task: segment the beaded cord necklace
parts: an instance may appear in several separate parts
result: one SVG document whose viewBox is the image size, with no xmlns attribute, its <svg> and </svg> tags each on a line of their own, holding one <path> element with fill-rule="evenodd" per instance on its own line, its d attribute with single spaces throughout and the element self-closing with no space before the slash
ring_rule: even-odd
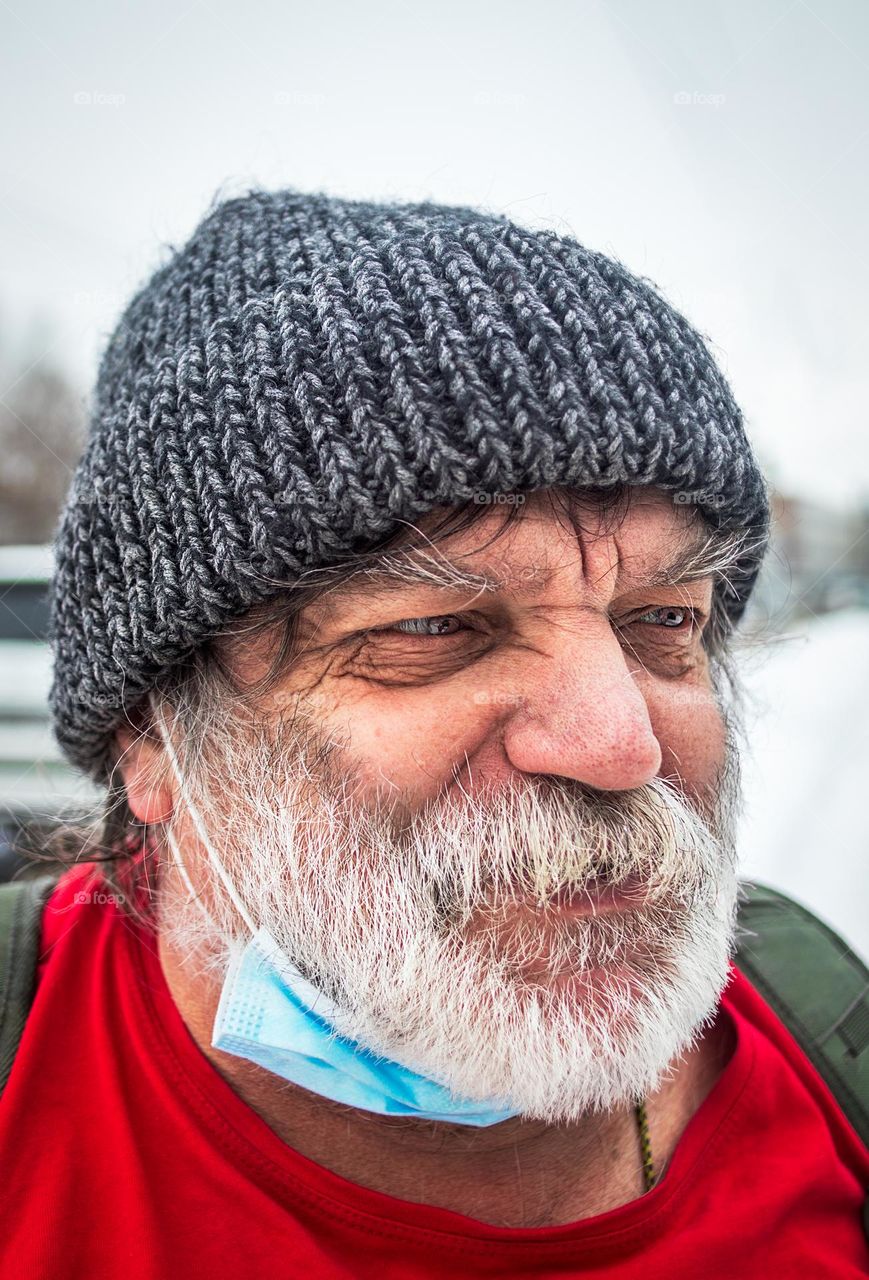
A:
<svg viewBox="0 0 869 1280">
<path fill-rule="evenodd" d="M 652 1155 L 647 1113 L 645 1100 L 635 1105 L 635 1113 L 638 1127 L 646 1192 L 650 1191 L 655 1185 L 656 1177 Z"/>
</svg>

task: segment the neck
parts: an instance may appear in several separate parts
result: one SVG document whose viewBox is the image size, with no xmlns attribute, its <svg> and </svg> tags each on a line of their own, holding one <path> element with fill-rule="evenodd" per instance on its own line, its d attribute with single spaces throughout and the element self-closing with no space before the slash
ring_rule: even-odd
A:
<svg viewBox="0 0 869 1280">
<path fill-rule="evenodd" d="M 634 1109 L 630 1106 L 568 1124 L 552 1125 L 517 1117 L 483 1128 L 398 1117 L 386 1117 L 344 1106 L 292 1085 L 255 1064 L 213 1048 L 210 1043 L 220 985 L 193 974 L 161 936 L 158 955 L 172 996 L 198 1047 L 239 1096 L 292 1148 L 329 1170 L 357 1184 L 405 1200 L 449 1209 L 492 1225 L 514 1227 L 558 1225 L 606 1212 L 641 1196 L 645 1190 L 641 1151 Z M 658 1176 L 671 1157 L 684 1128 L 717 1081 L 734 1048 L 731 1021 L 720 1015 L 696 1045 L 672 1066 L 665 1084 L 647 1099 L 652 1151 Z"/>
</svg>

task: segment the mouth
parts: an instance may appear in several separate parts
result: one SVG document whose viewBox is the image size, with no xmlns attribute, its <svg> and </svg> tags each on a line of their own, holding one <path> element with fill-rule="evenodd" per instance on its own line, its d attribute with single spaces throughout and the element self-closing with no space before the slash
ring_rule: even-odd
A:
<svg viewBox="0 0 869 1280">
<path fill-rule="evenodd" d="M 479 934 L 487 955 L 495 954 L 524 980 L 543 983 L 550 990 L 575 990 L 592 994 L 602 976 L 611 976 L 617 971 L 628 972 L 647 947 L 645 923 L 640 916 L 644 906 L 652 899 L 653 887 L 646 876 L 632 875 L 618 880 L 605 874 L 580 885 L 567 883 L 547 898 L 521 887 L 513 893 L 495 898 L 474 912 L 466 924 L 465 937 L 472 940 Z M 579 968 L 573 943 L 585 942 L 584 959 Z"/>
<path fill-rule="evenodd" d="M 639 875 L 631 875 L 615 884 L 608 880 L 599 878 L 591 881 L 581 889 L 561 888 L 547 900 L 549 908 L 574 917 L 589 917 L 629 913 L 641 907 L 648 899 L 647 889 Z"/>
<path fill-rule="evenodd" d="M 652 899 L 650 886 L 642 875 L 632 874 L 616 882 L 606 876 L 595 877 L 580 887 L 565 885 L 547 898 L 538 896 L 524 888 L 518 888 L 511 894 L 493 896 L 487 904 L 475 910 L 467 925 L 471 934 L 478 928 L 490 929 L 495 922 L 498 930 L 531 927 L 535 936 L 540 936 L 548 924 L 554 926 L 558 920 L 565 921 L 625 916 L 639 912 Z"/>
</svg>

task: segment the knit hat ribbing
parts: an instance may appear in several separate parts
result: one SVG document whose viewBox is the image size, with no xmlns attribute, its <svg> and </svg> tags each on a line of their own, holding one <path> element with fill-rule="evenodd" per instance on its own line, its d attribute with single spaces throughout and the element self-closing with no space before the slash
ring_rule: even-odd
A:
<svg viewBox="0 0 869 1280">
<path fill-rule="evenodd" d="M 219 204 L 130 302 L 104 352 L 95 389 L 89 437 L 57 529 L 49 634 L 55 657 L 50 703 L 55 736 L 68 759 L 100 782 L 107 777 L 113 731 L 159 676 L 232 619 L 279 589 L 263 579 L 287 580 L 381 539 L 403 521 L 475 496 L 560 485 L 657 485 L 697 505 L 710 524 L 768 534 L 769 499 L 730 389 L 698 332 L 645 280 L 564 235 L 519 227 L 501 215 L 431 203 L 381 204 L 289 190 L 251 193 Z M 742 614 L 763 557 L 758 549 L 718 588 L 734 624 Z"/>
</svg>

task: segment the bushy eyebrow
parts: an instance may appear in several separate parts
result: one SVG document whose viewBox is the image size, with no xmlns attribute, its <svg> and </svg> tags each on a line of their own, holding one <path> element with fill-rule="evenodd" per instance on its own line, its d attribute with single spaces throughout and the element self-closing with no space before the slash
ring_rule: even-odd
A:
<svg viewBox="0 0 869 1280">
<path fill-rule="evenodd" d="M 676 553 L 670 562 L 644 578 L 642 586 L 680 585 L 710 577 L 720 580 L 728 575 L 746 555 L 752 540 L 751 533 L 742 529 L 723 532 L 704 530 L 699 537 Z"/>
<path fill-rule="evenodd" d="M 482 564 L 473 572 L 428 547 L 385 553 L 357 572 L 337 589 L 342 599 L 349 600 L 364 596 L 370 600 L 373 593 L 386 595 L 413 587 L 422 587 L 445 593 L 470 592 L 475 594 L 530 593 L 542 590 L 551 581 L 554 571 L 549 565 L 536 563 L 525 567 L 520 574 L 506 575 L 493 566 Z M 740 558 L 746 554 L 747 536 L 744 530 L 717 532 L 707 528 L 699 530 L 687 543 L 683 542 L 668 561 L 635 583 L 637 589 L 680 585 L 710 577 L 720 579 L 733 569 Z"/>
</svg>

